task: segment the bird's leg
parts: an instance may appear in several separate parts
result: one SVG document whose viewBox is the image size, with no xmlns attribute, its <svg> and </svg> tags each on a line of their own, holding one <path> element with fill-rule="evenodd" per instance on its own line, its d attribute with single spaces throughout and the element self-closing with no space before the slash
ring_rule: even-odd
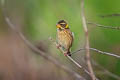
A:
<svg viewBox="0 0 120 80">
<path fill-rule="evenodd" d="M 68 56 L 66 55 L 71 56 L 70 51 L 68 50 L 63 52 L 65 57 L 66 56 Z"/>
<path fill-rule="evenodd" d="M 64 56 L 67 56 L 68 55 L 67 52 L 64 52 Z"/>
<path fill-rule="evenodd" d="M 70 50 L 69 52 L 68 50 L 67 55 L 71 56 Z"/>
</svg>

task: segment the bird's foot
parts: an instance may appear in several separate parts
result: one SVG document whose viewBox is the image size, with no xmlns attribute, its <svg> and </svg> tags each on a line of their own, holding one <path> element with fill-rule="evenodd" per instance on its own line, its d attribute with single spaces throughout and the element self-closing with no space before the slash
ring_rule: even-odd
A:
<svg viewBox="0 0 120 80">
<path fill-rule="evenodd" d="M 67 56 L 68 55 L 67 52 L 64 52 L 64 56 Z"/>
<path fill-rule="evenodd" d="M 57 49 L 58 49 L 62 46 L 59 44 L 56 45 Z"/>
<path fill-rule="evenodd" d="M 64 52 L 64 56 L 71 56 L 71 54 L 67 52 Z"/>
</svg>

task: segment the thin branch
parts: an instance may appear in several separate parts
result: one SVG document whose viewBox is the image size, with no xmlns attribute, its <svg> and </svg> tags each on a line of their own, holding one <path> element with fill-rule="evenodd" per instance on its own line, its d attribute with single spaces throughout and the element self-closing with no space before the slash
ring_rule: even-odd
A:
<svg viewBox="0 0 120 80">
<path fill-rule="evenodd" d="M 120 56 L 112 53 L 102 51 L 94 48 L 90 48 L 90 50 L 92 50 L 102 54 L 105 54 L 111 56 L 118 58 L 120 58 Z"/>
<path fill-rule="evenodd" d="M 82 68 L 82 66 L 76 62 L 73 58 L 67 55 L 68 59 L 69 59 L 75 64 L 77 65 L 75 66 L 79 66 L 77 67 Z M 86 69 L 87 73 L 90 73 L 87 71 Z"/>
<path fill-rule="evenodd" d="M 86 62 L 88 67 L 89 73 L 90 71 L 90 75 L 92 79 L 92 80 L 96 80 L 96 78 L 93 71 L 90 59 L 90 55 L 89 46 L 89 39 L 87 26 L 85 17 L 84 8 L 84 0 L 81 0 L 81 12 L 82 22 L 85 34 L 86 39 L 85 40 L 86 45 L 85 43 L 86 55 Z"/>
<path fill-rule="evenodd" d="M 115 13 L 113 14 L 105 15 L 99 16 L 103 18 L 108 17 L 116 17 L 120 16 L 120 14 L 119 13 Z"/>
<path fill-rule="evenodd" d="M 87 50 L 85 48 L 81 48 L 71 53 L 71 55 L 83 50 Z"/>
<path fill-rule="evenodd" d="M 95 48 L 90 48 L 88 49 L 96 52 L 97 52 L 101 54 L 103 54 L 115 57 L 116 58 L 120 58 L 120 56 L 113 53 L 106 52 L 99 50 Z M 85 50 L 85 48 L 80 48 L 80 49 L 75 51 L 71 53 L 71 55 L 83 50 Z"/>
<path fill-rule="evenodd" d="M 77 73 L 67 67 L 62 64 L 61 64 L 55 59 L 49 55 L 46 55 L 46 53 L 42 51 L 35 46 L 28 40 L 27 41 L 26 37 L 22 34 L 23 33 L 18 30 L 16 30 L 15 26 L 12 24 L 6 14 L 3 3 L 2 6 L 2 11 L 6 22 L 11 29 L 19 35 L 17 36 L 21 36 L 20 37 L 28 47 L 29 48 L 34 52 L 38 54 L 39 55 L 40 55 L 45 59 L 56 65 L 56 67 L 60 68 L 67 72 L 76 77 L 76 79 L 81 80 L 87 80 L 81 76 Z"/>
<path fill-rule="evenodd" d="M 93 25 L 98 27 L 105 28 L 113 29 L 120 30 L 120 27 L 107 26 L 95 23 L 91 22 L 88 22 L 88 24 Z"/>
</svg>

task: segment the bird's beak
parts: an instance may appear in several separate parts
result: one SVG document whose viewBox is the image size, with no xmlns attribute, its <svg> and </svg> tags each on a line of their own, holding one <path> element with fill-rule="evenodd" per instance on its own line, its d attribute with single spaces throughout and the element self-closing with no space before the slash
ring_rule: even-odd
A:
<svg viewBox="0 0 120 80">
<path fill-rule="evenodd" d="M 61 28 L 61 25 L 60 24 L 56 24 L 57 29 L 58 28 Z"/>
</svg>

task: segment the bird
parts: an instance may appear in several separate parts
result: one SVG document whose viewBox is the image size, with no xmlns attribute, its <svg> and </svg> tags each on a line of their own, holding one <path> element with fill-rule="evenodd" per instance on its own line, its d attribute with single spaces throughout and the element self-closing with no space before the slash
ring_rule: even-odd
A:
<svg viewBox="0 0 120 80">
<path fill-rule="evenodd" d="M 64 56 L 68 56 L 66 55 L 71 56 L 70 49 L 72 47 L 73 39 L 73 34 L 70 29 L 69 26 L 65 20 L 61 20 L 59 21 L 58 21 L 56 25 L 57 29 L 57 36 L 56 34 L 57 38 L 56 36 L 58 47 L 57 45 L 58 48 L 61 47 L 64 54 Z"/>
</svg>

